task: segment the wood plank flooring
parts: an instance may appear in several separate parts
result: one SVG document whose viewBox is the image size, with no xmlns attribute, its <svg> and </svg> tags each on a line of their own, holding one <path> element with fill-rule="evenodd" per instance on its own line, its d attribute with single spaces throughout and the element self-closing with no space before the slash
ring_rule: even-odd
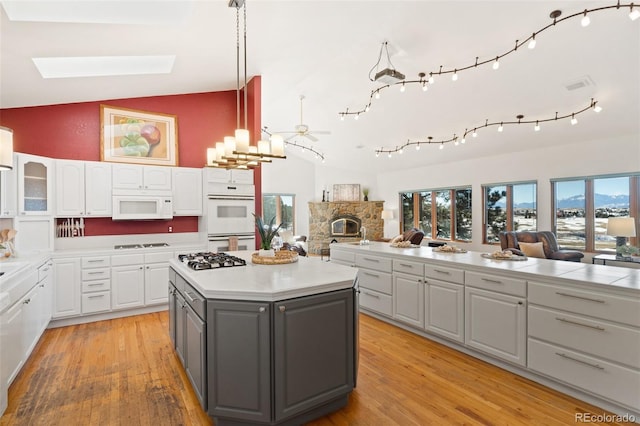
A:
<svg viewBox="0 0 640 426">
<path fill-rule="evenodd" d="M 0 420 L 0 425 L 68 426 L 73 425 L 211 425 L 211 421 L 201 409 L 168 338 L 168 313 L 156 313 L 47 330 L 25 366 L 9 389 L 9 407 Z M 360 319 L 360 359 L 358 385 L 351 396 L 349 405 L 336 413 L 310 423 L 315 426 L 342 425 L 382 426 L 389 425 L 558 425 L 575 424 L 575 413 L 603 414 L 602 410 L 401 329 L 361 314 Z"/>
</svg>

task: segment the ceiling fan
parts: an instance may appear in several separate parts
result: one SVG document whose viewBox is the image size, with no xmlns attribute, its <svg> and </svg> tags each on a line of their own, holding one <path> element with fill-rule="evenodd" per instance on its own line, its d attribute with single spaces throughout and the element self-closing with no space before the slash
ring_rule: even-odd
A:
<svg viewBox="0 0 640 426">
<path fill-rule="evenodd" d="M 313 142 L 317 142 L 319 140 L 313 135 L 328 135 L 332 133 L 329 131 L 321 131 L 323 130 L 311 131 L 308 125 L 304 124 L 303 119 L 303 105 L 304 95 L 300 95 L 300 124 L 296 125 L 295 130 L 281 131 L 275 132 L 273 133 L 286 134 L 292 134 L 284 140 L 288 141 L 297 137 L 303 137 Z"/>
</svg>

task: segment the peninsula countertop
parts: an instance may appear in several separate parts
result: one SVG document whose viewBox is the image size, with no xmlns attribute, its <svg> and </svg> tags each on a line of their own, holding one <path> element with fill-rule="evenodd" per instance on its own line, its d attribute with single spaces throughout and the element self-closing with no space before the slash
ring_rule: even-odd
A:
<svg viewBox="0 0 640 426">
<path fill-rule="evenodd" d="M 227 253 L 247 260 L 246 266 L 241 266 L 204 270 L 192 270 L 185 264 L 176 259 L 170 260 L 170 266 L 205 297 L 209 299 L 241 300 L 250 301 L 276 301 L 322 293 L 353 287 L 357 273 L 357 269 L 330 262 L 326 262 L 317 257 L 299 257 L 297 262 L 280 265 L 270 265 L 252 264 L 251 259 L 252 251 L 238 251 Z"/>
<path fill-rule="evenodd" d="M 481 252 L 450 253 L 434 251 L 433 247 L 423 246 L 408 248 L 399 248 L 393 247 L 387 242 L 371 242 L 367 245 L 362 245 L 350 243 L 335 243 L 331 245 L 331 250 L 344 250 L 363 255 L 371 255 L 380 254 L 400 259 L 423 261 L 429 263 L 440 263 L 472 270 L 487 272 L 505 272 L 514 273 L 526 279 L 538 279 L 543 278 L 564 281 L 568 283 L 602 285 L 612 288 L 640 291 L 640 270 L 622 267 L 598 265 L 576 262 L 570 262 L 529 257 L 526 261 L 501 260 L 485 258 Z"/>
</svg>

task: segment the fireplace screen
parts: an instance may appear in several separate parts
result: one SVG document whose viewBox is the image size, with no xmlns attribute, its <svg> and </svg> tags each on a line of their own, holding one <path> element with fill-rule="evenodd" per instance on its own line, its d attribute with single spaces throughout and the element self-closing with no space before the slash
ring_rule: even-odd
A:
<svg viewBox="0 0 640 426">
<path fill-rule="evenodd" d="M 354 217 L 341 217 L 334 219 L 331 223 L 331 236 L 360 236 L 360 229 L 361 221 Z"/>
</svg>

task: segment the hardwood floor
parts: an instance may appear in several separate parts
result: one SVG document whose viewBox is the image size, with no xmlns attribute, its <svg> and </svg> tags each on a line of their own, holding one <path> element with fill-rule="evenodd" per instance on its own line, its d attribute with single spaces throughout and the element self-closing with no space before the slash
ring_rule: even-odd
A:
<svg viewBox="0 0 640 426">
<path fill-rule="evenodd" d="M 211 421 L 201 409 L 169 341 L 167 330 L 168 313 L 162 312 L 138 316 L 47 330 L 27 363 L 9 390 L 9 407 L 0 421 L 0 425 L 211 425 Z M 365 315 L 360 316 L 360 357 L 358 385 L 351 396 L 349 405 L 336 413 L 309 424 L 314 426 L 337 425 L 450 425 L 465 424 L 492 425 L 554 425 L 575 424 L 575 413 L 603 414 L 603 410 L 564 395 L 471 357 Z"/>
</svg>

